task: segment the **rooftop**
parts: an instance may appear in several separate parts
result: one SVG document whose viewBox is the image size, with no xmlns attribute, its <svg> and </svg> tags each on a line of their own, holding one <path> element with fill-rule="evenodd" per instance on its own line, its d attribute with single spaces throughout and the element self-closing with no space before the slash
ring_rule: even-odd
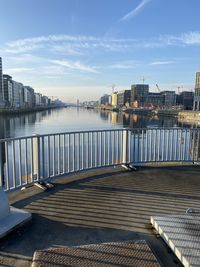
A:
<svg viewBox="0 0 200 267">
<path fill-rule="evenodd" d="M 45 192 L 34 186 L 22 191 L 14 192 L 9 194 L 10 203 L 15 207 L 27 210 L 32 213 L 32 219 L 29 223 L 14 231 L 0 241 L 0 266 L 14 266 L 19 267 L 31 266 L 33 254 L 36 250 L 45 249 L 51 247 L 70 246 L 77 246 L 115 242 L 145 240 L 153 252 L 161 266 L 182 266 L 161 238 L 156 235 L 150 224 L 150 216 L 173 214 L 184 214 L 187 208 L 199 209 L 200 193 L 199 166 L 185 166 L 175 167 L 147 167 L 139 168 L 136 172 L 126 171 L 120 167 L 114 168 L 108 168 L 79 173 L 54 180 L 55 187 Z"/>
</svg>

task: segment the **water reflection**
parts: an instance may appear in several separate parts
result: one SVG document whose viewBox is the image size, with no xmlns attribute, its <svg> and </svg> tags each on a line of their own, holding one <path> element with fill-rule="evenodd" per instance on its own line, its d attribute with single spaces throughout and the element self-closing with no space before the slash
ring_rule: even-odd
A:
<svg viewBox="0 0 200 267">
<path fill-rule="evenodd" d="M 177 127 L 196 128 L 196 126 L 187 125 L 180 123 L 178 123 L 177 118 L 171 117 L 143 116 L 135 114 L 130 114 L 123 112 L 113 112 L 104 110 L 90 109 L 90 110 L 79 108 L 80 109 L 72 108 L 65 108 L 61 109 L 55 110 L 50 110 L 39 112 L 27 114 L 11 116 L 0 116 L 0 139 L 14 137 L 24 136 L 36 134 L 43 134 L 59 132 L 64 132 L 76 130 L 106 129 L 113 128 L 118 128 L 125 127 L 134 128 L 171 127 Z"/>
</svg>

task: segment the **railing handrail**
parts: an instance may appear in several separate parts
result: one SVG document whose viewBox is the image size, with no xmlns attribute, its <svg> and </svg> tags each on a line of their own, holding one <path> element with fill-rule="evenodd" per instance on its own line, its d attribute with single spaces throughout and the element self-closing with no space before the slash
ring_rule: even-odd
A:
<svg viewBox="0 0 200 267">
<path fill-rule="evenodd" d="M 183 131 L 181 130 L 196 131 L 200 131 L 200 128 L 194 128 L 176 127 L 157 127 L 143 128 L 145 127 L 139 128 L 134 128 L 125 127 L 121 128 L 108 128 L 102 129 L 84 130 L 77 130 L 62 132 L 51 133 L 41 134 L 35 133 L 31 135 L 26 136 L 12 137 L 0 139 L 0 143 L 7 141 L 20 140 L 25 139 L 29 139 L 34 137 L 35 136 L 43 137 L 61 135 L 87 133 L 101 132 L 112 131 L 124 131 L 122 130 L 132 131 L 151 130 L 178 130 Z"/>
</svg>

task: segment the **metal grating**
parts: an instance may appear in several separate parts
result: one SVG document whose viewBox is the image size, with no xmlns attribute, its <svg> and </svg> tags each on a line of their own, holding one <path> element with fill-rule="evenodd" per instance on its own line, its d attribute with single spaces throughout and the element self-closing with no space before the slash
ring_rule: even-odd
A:
<svg viewBox="0 0 200 267">
<path fill-rule="evenodd" d="M 185 267 L 200 266 L 200 213 L 196 214 L 173 215 L 167 216 L 159 216 L 151 217 L 151 222 L 154 227 L 179 259 Z"/>
<path fill-rule="evenodd" d="M 130 241 L 126 242 L 114 243 L 106 243 L 94 245 L 87 245 L 76 247 L 65 247 L 51 248 L 44 250 L 36 251 L 34 255 L 33 260 L 32 267 L 47 267 L 66 266 L 89 267 L 87 266 L 97 267 L 101 266 L 102 267 L 126 266 L 143 267 L 159 267 L 160 265 L 149 247 L 145 241 L 138 241 L 136 242 Z"/>
</svg>

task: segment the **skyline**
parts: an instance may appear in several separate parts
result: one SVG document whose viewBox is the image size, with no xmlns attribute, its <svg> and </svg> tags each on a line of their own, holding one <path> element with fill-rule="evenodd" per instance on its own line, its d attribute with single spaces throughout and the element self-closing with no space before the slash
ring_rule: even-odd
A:
<svg viewBox="0 0 200 267">
<path fill-rule="evenodd" d="M 102 94 L 111 92 L 111 85 L 115 83 L 118 90 L 127 89 L 134 83 L 142 83 L 143 76 L 150 87 L 151 91 L 156 91 L 156 83 L 163 90 L 176 90 L 179 85 L 183 91 L 194 89 L 195 79 L 195 73 L 200 70 L 198 56 L 200 49 L 200 31 L 198 30 L 200 2 L 198 0 L 184 1 L 179 0 L 162 2 L 158 0 L 118 0 L 118 6 L 114 0 L 104 1 L 85 0 L 83 4 L 80 0 L 62 0 L 58 1 L 52 0 L 35 1 L 17 0 L 1 0 L 1 10 L 9 10 L 9 17 L 7 12 L 3 12 L 0 18 L 0 55 L 3 59 L 3 72 L 9 74 L 16 80 L 37 88 L 43 94 L 57 96 L 64 101 L 73 102 L 78 98 L 82 101 L 99 99 Z"/>
</svg>

